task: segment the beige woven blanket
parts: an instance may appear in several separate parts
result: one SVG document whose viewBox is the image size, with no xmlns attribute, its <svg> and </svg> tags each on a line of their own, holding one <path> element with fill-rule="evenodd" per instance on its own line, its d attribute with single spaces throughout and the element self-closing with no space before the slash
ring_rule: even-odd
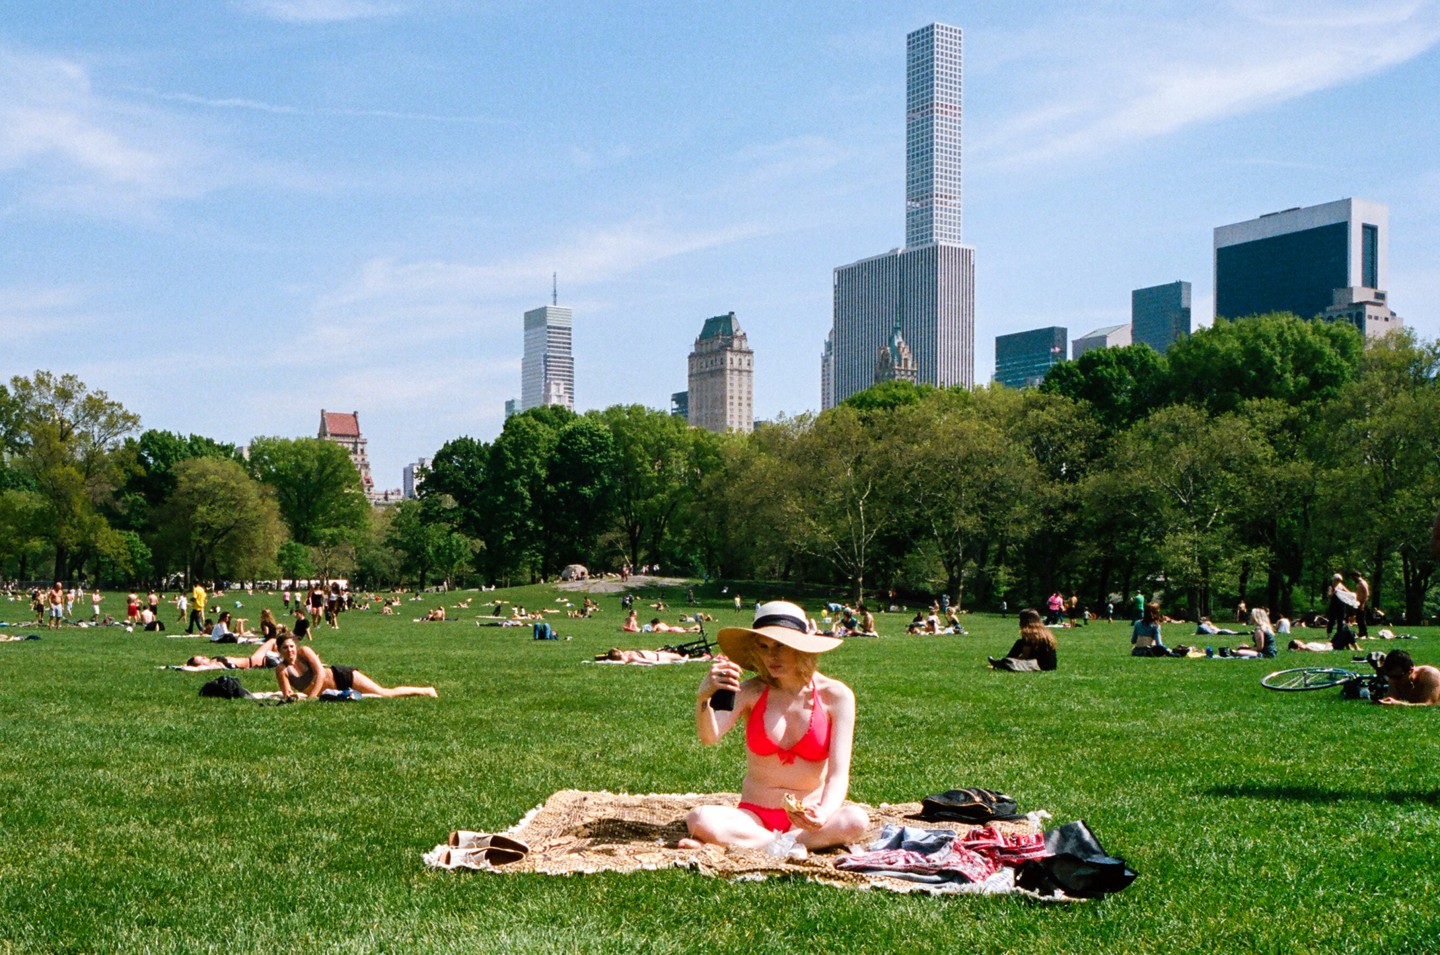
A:
<svg viewBox="0 0 1440 955">
<path fill-rule="evenodd" d="M 816 852 L 801 860 L 775 858 L 762 851 L 708 845 L 697 849 L 676 849 L 677 841 L 687 835 L 684 818 L 695 806 L 739 803 L 736 793 L 632 795 L 565 789 L 556 793 L 504 834 L 529 845 L 531 851 L 520 861 L 494 866 L 482 863 L 462 866 L 501 873 L 534 873 L 557 875 L 604 872 L 630 872 L 678 867 L 728 879 L 788 876 L 839 886 L 880 888 L 898 892 L 989 894 L 1028 893 L 1013 886 L 1013 870 L 1003 869 L 987 882 L 969 885 L 932 885 L 838 870 L 833 864 L 845 849 Z M 869 814 L 872 825 L 860 845 L 872 843 L 886 824 L 931 828 L 965 828 L 964 824 L 948 824 L 919 820 L 919 802 L 872 807 L 856 803 Z M 1034 833 L 1040 829 L 1034 820 L 991 824 L 1006 833 Z M 439 845 L 423 856 L 428 865 L 446 869 L 445 845 Z"/>
</svg>

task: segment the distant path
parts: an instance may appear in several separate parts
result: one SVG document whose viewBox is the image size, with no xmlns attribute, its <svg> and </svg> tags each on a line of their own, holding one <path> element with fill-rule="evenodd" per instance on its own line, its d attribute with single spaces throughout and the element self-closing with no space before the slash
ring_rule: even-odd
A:
<svg viewBox="0 0 1440 955">
<path fill-rule="evenodd" d="M 631 575 L 627 581 L 622 581 L 617 577 L 594 577 L 583 580 L 562 581 L 557 584 L 558 588 L 565 591 L 582 592 L 600 594 L 611 594 L 646 586 L 678 587 L 686 584 L 687 580 L 683 578 L 666 577 L 643 575 Z"/>
</svg>

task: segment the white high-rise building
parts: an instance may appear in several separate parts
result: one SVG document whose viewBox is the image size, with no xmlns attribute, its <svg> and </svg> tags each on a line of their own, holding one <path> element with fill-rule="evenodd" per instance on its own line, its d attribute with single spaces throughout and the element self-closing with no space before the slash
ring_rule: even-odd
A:
<svg viewBox="0 0 1440 955">
<path fill-rule="evenodd" d="M 957 27 L 936 23 L 907 35 L 907 83 L 906 248 L 913 248 L 935 242 L 960 245 L 962 238 L 961 134 L 962 130 L 962 31 Z"/>
<path fill-rule="evenodd" d="M 941 386 L 974 385 L 975 249 L 961 243 L 962 30 L 937 22 L 909 34 L 907 41 L 906 246 L 835 269 L 829 393 L 821 398 L 833 405 L 874 384 L 875 356 L 889 341 L 897 323 L 916 360 L 918 382 Z"/>
<path fill-rule="evenodd" d="M 404 498 L 408 500 L 417 499 L 419 487 L 423 484 L 425 475 L 432 466 L 433 459 L 428 457 L 421 457 L 416 462 L 404 465 L 403 472 L 402 489 Z"/>
<path fill-rule="evenodd" d="M 570 308 L 551 305 L 524 312 L 524 344 L 520 407 L 521 411 L 545 405 L 562 405 L 573 411 L 574 406 L 574 363 L 572 351 L 572 333 L 573 313 Z"/>
</svg>

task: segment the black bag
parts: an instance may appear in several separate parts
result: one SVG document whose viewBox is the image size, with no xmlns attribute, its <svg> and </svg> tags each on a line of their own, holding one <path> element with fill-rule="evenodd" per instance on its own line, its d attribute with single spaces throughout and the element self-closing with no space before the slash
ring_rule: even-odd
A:
<svg viewBox="0 0 1440 955">
<path fill-rule="evenodd" d="M 1097 898 L 1127 888 L 1138 875 L 1124 860 L 1107 854 L 1084 821 L 1076 821 L 1045 832 L 1046 857 L 1022 863 L 1017 869 L 1016 885 L 1049 896 L 1057 889 L 1072 897 Z"/>
<path fill-rule="evenodd" d="M 244 688 L 242 684 L 235 678 L 231 676 L 220 676 L 202 685 L 199 691 L 199 696 L 227 699 L 250 698 L 254 695 Z"/>
<path fill-rule="evenodd" d="M 941 821 L 957 821 L 981 825 L 993 821 L 1005 821 L 1023 818 L 1023 814 L 1018 814 L 1016 801 L 1007 794 L 983 788 L 951 789 L 942 793 L 925 797 L 922 802 L 921 819 Z"/>
</svg>

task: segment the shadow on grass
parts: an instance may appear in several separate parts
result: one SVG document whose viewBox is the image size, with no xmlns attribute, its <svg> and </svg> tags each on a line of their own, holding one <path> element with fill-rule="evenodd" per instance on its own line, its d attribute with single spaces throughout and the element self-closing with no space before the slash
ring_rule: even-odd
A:
<svg viewBox="0 0 1440 955">
<path fill-rule="evenodd" d="M 585 827 L 583 834 L 596 843 L 620 843 L 661 841 L 671 844 L 689 834 L 683 821 L 657 824 L 618 818 L 603 818 Z"/>
<path fill-rule="evenodd" d="M 1316 804 L 1332 804 L 1340 800 L 1356 800 L 1397 803 L 1410 802 L 1420 802 L 1433 805 L 1440 804 L 1440 791 L 1396 790 L 1376 791 L 1289 784 L 1245 783 L 1213 786 L 1207 791 L 1208 795 L 1224 798 L 1245 798 L 1294 801 Z"/>
</svg>

